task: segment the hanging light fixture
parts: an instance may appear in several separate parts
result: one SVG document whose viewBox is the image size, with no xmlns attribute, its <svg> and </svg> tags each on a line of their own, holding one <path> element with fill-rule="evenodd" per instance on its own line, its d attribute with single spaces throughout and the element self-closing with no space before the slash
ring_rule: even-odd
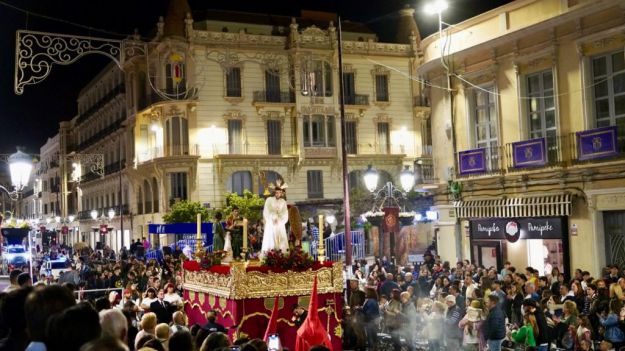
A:
<svg viewBox="0 0 625 351">
<path fill-rule="evenodd" d="M 21 192 L 28 183 L 32 169 L 32 160 L 30 156 L 23 152 L 18 148 L 17 152 L 9 156 L 8 161 L 10 169 L 11 181 L 14 188 L 17 192 Z"/>
</svg>

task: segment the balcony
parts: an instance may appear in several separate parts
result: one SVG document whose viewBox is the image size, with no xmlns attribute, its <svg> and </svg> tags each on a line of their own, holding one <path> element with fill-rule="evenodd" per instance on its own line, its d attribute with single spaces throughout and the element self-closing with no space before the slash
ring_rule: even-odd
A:
<svg viewBox="0 0 625 351">
<path fill-rule="evenodd" d="M 350 146 L 348 143 L 348 154 L 355 154 L 356 151 L 358 155 L 406 155 L 407 151 L 406 146 L 402 144 L 390 144 L 368 143 L 360 143 L 356 145 L 355 150 L 353 144 Z"/>
<path fill-rule="evenodd" d="M 421 185 L 426 184 L 434 184 L 438 183 L 438 179 L 435 176 L 434 167 L 432 158 L 427 158 L 419 158 L 415 163 L 415 167 L 416 183 Z"/>
<path fill-rule="evenodd" d="M 344 96 L 345 102 L 346 105 L 361 106 L 368 106 L 369 104 L 369 95 L 359 94 L 355 94 L 351 95 L 352 94 Z"/>
<path fill-rule="evenodd" d="M 101 108 L 116 97 L 121 94 L 125 94 L 125 87 L 124 83 L 120 83 L 107 94 L 104 96 L 97 102 L 88 109 L 82 113 L 80 115 L 77 120 L 77 125 L 79 125 L 86 121 L 91 116 L 94 114 Z"/>
<path fill-rule="evenodd" d="M 119 171 L 125 167 L 125 159 L 118 162 L 114 162 L 110 164 L 105 166 L 104 169 L 105 175 L 107 175 L 118 172 Z"/>
<path fill-rule="evenodd" d="M 493 146 L 491 147 L 487 147 L 461 151 L 456 154 L 456 176 L 459 178 L 468 178 L 488 175 L 501 174 L 503 171 L 503 158 L 504 154 L 502 146 Z"/>
<path fill-rule="evenodd" d="M 625 159 L 625 130 L 619 134 L 618 126 L 609 126 L 569 134 L 571 159 L 571 164 L 578 164 L 613 161 L 621 159 Z"/>
<path fill-rule="evenodd" d="M 271 147 L 266 143 L 257 143 L 239 142 L 241 143 L 216 144 L 203 148 L 201 153 L 223 156 L 227 156 L 264 155 L 270 155 L 281 156 L 283 152 L 277 152 L 283 150 L 282 145 L 274 145 Z M 273 152 L 269 152 L 270 149 Z"/>
<path fill-rule="evenodd" d="M 560 167 L 564 165 L 565 161 L 563 152 L 566 148 L 568 144 L 568 138 L 564 136 L 558 136 L 551 138 L 538 138 L 511 143 L 506 144 L 506 166 L 509 172 L 538 168 L 555 167 Z"/>
<path fill-rule="evenodd" d="M 295 97 L 294 93 L 290 91 L 286 92 L 270 91 L 254 91 L 253 96 L 253 104 L 275 103 L 278 104 L 291 104 L 295 103 Z"/>
<path fill-rule="evenodd" d="M 76 216 L 76 220 L 93 220 L 91 216 L 91 211 L 94 209 L 91 209 L 87 210 L 79 211 L 77 215 Z M 103 213 L 105 214 L 109 213 L 108 212 L 111 208 L 115 210 L 115 217 L 119 216 L 119 205 L 111 205 L 113 206 L 102 208 L 95 209 L 99 212 L 100 217 Z M 123 204 L 122 207 L 122 211 L 123 215 L 129 215 L 130 213 L 129 209 L 128 204 Z"/>
<path fill-rule="evenodd" d="M 196 156 L 200 155 L 200 150 L 199 145 L 195 144 L 190 145 L 177 145 L 162 147 L 158 147 L 148 148 L 137 152 L 137 161 L 140 163 L 147 162 L 159 158 L 169 157 L 186 156 Z"/>
<path fill-rule="evenodd" d="M 119 129 L 122 125 L 123 121 L 125 118 L 124 114 L 122 117 L 96 133 L 76 146 L 77 151 L 81 151 L 87 148 L 104 139 L 111 134 Z"/>
</svg>

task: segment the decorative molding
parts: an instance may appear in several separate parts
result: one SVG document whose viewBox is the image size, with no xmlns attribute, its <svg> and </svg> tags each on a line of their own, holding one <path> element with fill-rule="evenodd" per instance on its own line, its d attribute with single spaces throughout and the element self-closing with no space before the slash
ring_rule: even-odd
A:
<svg viewBox="0 0 625 351">
<path fill-rule="evenodd" d="M 310 105 L 301 106 L 300 115 L 322 114 L 327 115 L 338 115 L 338 114 L 335 110 L 334 106 L 311 105 Z"/>
<path fill-rule="evenodd" d="M 350 54 L 378 55 L 391 56 L 395 56 L 410 57 L 414 55 L 411 45 L 407 44 L 384 43 L 376 42 L 371 40 L 367 41 L 343 41 L 343 53 Z"/>
<path fill-rule="evenodd" d="M 390 116 L 391 115 L 379 113 L 381 114 L 377 114 L 377 116 L 372 119 L 375 126 L 378 123 L 389 123 L 389 127 L 392 123 L 392 117 Z"/>
<path fill-rule="evenodd" d="M 228 119 L 229 120 L 241 120 L 245 123 L 246 117 L 245 113 L 244 115 L 240 110 L 228 110 L 223 116 L 223 117 L 227 124 Z"/>
<path fill-rule="evenodd" d="M 212 32 L 208 31 L 193 30 L 192 41 L 198 44 L 212 44 L 240 46 L 240 45 L 251 46 L 266 46 L 280 48 L 284 48 L 286 45 L 287 38 L 282 36 L 254 35 L 242 33 Z"/>
</svg>

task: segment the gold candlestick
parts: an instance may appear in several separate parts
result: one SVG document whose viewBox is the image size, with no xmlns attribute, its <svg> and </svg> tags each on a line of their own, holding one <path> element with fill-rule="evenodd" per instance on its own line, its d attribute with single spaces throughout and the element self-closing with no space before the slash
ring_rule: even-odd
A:
<svg viewBox="0 0 625 351">
<path fill-rule="evenodd" d="M 243 222 L 243 246 L 241 255 L 244 260 L 248 259 L 247 258 L 248 246 L 248 219 L 244 217 Z"/>
<path fill-rule="evenodd" d="M 325 260 L 325 251 L 323 234 L 324 222 L 324 217 L 323 215 L 319 215 L 319 233 L 318 238 L 319 236 L 318 249 L 318 258 L 319 262 L 323 263 Z"/>
<path fill-rule="evenodd" d="M 201 228 L 201 215 L 199 212 L 196 217 L 197 225 L 196 245 L 196 253 L 200 253 L 203 247 L 202 243 Z"/>
</svg>

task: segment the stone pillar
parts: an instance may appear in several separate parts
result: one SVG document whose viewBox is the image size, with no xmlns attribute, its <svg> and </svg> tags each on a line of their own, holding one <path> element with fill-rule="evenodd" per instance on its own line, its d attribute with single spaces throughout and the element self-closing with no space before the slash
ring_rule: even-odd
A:
<svg viewBox="0 0 625 351">
<path fill-rule="evenodd" d="M 434 224 L 435 231 L 437 228 L 437 254 L 440 255 L 442 261 L 448 261 L 453 265 L 458 261 L 463 259 L 462 250 L 461 234 L 453 205 L 439 205 L 431 207 L 433 210 L 438 212 L 438 219 Z"/>
</svg>

